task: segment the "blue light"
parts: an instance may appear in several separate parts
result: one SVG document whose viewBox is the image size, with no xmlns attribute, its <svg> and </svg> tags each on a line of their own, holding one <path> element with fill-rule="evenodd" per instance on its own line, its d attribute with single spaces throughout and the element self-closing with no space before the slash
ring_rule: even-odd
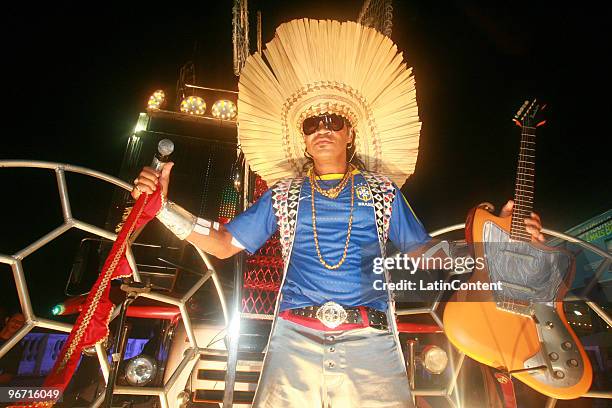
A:
<svg viewBox="0 0 612 408">
<path fill-rule="evenodd" d="M 64 305 L 61 303 L 52 307 L 51 312 L 54 316 L 60 315 L 64 313 L 65 309 Z"/>
</svg>

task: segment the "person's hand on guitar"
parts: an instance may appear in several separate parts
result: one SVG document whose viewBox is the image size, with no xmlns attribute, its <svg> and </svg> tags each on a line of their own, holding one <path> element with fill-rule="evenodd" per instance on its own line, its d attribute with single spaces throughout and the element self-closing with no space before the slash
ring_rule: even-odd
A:
<svg viewBox="0 0 612 408">
<path fill-rule="evenodd" d="M 159 186 L 161 186 L 161 192 L 163 197 L 167 197 L 170 173 L 174 163 L 169 161 L 163 168 L 161 172 L 157 172 L 150 167 L 144 167 L 137 177 L 134 181 L 134 188 L 131 192 L 131 196 L 137 200 L 142 193 L 152 194 Z"/>
<path fill-rule="evenodd" d="M 545 242 L 545 238 L 541 231 L 542 227 L 541 222 L 541 218 L 537 213 L 531 212 L 531 218 L 524 218 L 525 228 L 531 235 L 532 240 L 543 243 Z M 502 208 L 500 212 L 500 217 L 507 217 L 512 215 L 512 211 L 514 206 L 514 200 L 509 200 Z"/>
</svg>

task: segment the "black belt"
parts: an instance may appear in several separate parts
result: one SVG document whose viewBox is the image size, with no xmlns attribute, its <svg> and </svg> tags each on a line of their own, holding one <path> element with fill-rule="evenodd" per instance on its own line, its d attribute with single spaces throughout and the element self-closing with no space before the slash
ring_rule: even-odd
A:
<svg viewBox="0 0 612 408">
<path fill-rule="evenodd" d="M 347 315 L 342 324 L 358 324 L 375 328 L 381 330 L 388 330 L 388 325 L 386 313 L 366 306 L 358 306 L 360 307 L 343 308 Z M 304 317 L 318 319 L 317 313 L 322 306 L 309 306 L 307 307 L 294 309 L 290 309 L 291 314 Z M 366 311 L 367 322 L 364 322 L 362 314 L 362 310 Z"/>
</svg>

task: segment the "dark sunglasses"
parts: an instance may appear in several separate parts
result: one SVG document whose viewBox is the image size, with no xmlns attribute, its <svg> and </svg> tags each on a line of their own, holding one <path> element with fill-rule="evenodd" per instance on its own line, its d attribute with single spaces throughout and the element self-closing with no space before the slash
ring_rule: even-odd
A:
<svg viewBox="0 0 612 408">
<path fill-rule="evenodd" d="M 305 136 L 310 135 L 316 132 L 319 127 L 319 123 L 323 122 L 326 129 L 334 131 L 339 131 L 343 129 L 345 125 L 345 120 L 343 117 L 336 114 L 325 114 L 323 115 L 313 116 L 305 119 L 302 124 L 302 129 Z"/>
</svg>

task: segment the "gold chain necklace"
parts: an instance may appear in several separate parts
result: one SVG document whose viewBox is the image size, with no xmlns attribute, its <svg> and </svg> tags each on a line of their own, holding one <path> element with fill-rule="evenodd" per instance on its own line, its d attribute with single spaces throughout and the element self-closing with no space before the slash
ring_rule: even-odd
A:
<svg viewBox="0 0 612 408">
<path fill-rule="evenodd" d="M 317 192 L 326 197 L 332 199 L 336 199 L 339 195 L 346 185 L 349 179 L 353 169 L 351 164 L 348 164 L 347 169 L 343 177 L 337 186 L 324 190 L 319 184 L 314 173 L 314 168 L 311 168 L 309 172 L 310 174 L 311 184 L 313 184 Z"/>
<path fill-rule="evenodd" d="M 323 258 L 320 250 L 316 226 L 315 194 L 314 172 L 310 171 L 311 197 L 312 214 L 313 234 L 315 244 L 315 248 L 320 262 L 324 265 L 325 268 L 332 270 L 338 269 L 344 262 L 347 255 L 352 226 L 354 202 L 354 176 L 352 172 L 350 172 L 351 186 L 351 197 L 350 212 L 347 235 L 343 254 L 341 259 L 336 265 L 329 265 Z"/>
</svg>

